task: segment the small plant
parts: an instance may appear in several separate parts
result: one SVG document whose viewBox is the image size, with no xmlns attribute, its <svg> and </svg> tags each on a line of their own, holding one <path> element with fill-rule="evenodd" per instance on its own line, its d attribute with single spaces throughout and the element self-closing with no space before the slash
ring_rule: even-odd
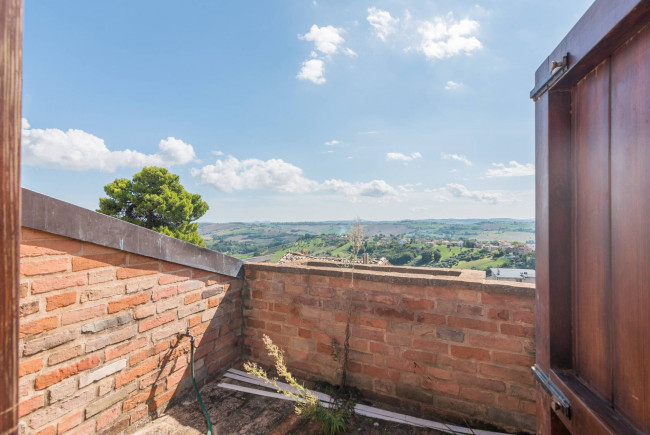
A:
<svg viewBox="0 0 650 435">
<path fill-rule="evenodd" d="M 287 368 L 282 350 L 265 334 L 263 340 L 269 356 L 274 358 L 276 372 L 292 387 L 292 391 L 279 386 L 276 378 L 270 378 L 264 369 L 253 362 L 244 363 L 244 367 L 247 372 L 272 385 L 280 393 L 290 398 L 296 403 L 295 408 L 296 414 L 308 419 L 314 419 L 319 423 L 323 432 L 329 435 L 335 435 L 347 430 L 352 408 L 351 402 L 334 399 L 326 406 L 320 403 L 318 398 L 296 380 Z"/>
</svg>

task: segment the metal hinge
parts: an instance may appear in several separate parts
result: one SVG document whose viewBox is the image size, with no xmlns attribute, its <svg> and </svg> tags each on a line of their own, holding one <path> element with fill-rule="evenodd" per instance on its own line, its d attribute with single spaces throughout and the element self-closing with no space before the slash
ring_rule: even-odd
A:
<svg viewBox="0 0 650 435">
<path fill-rule="evenodd" d="M 568 70 L 569 53 L 563 57 L 562 62 L 553 61 L 551 65 L 551 70 L 547 76 L 539 83 L 534 88 L 530 93 L 530 98 L 536 101 L 556 83 Z"/>
<path fill-rule="evenodd" d="M 570 403 L 566 397 L 544 372 L 536 365 L 535 365 L 530 368 L 535 379 L 540 385 L 551 397 L 553 409 L 556 411 L 560 411 L 569 418 L 571 418 Z"/>
</svg>

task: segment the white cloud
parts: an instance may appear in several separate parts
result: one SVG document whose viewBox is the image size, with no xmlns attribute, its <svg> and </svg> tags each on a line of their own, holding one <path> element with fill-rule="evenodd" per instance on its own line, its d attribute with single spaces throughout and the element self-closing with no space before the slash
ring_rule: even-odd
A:
<svg viewBox="0 0 650 435">
<path fill-rule="evenodd" d="M 386 160 L 391 161 L 399 161 L 408 162 L 422 157 L 422 155 L 418 152 L 413 152 L 408 155 L 407 154 L 392 152 L 390 152 L 386 154 Z"/>
<path fill-rule="evenodd" d="M 467 18 L 457 21 L 451 12 L 444 16 L 434 17 L 432 21 L 423 21 L 417 29 L 420 36 L 420 42 L 418 48 L 428 59 L 440 59 L 449 58 L 457 55 L 464 54 L 469 55 L 476 50 L 480 49 L 483 46 L 476 36 L 479 28 L 479 22 Z"/>
<path fill-rule="evenodd" d="M 376 35 L 380 40 L 385 41 L 388 36 L 396 31 L 396 28 L 399 22 L 399 19 L 392 17 L 388 11 L 383 10 L 372 7 L 368 9 L 367 20 L 374 30 Z"/>
<path fill-rule="evenodd" d="M 413 206 L 415 207 L 410 207 L 409 210 L 414 213 L 420 214 L 425 213 L 428 209 L 427 207 L 419 206 Z"/>
<path fill-rule="evenodd" d="M 380 134 L 381 132 L 377 130 L 373 130 L 371 131 L 361 132 L 358 134 L 365 135 L 373 135 Z"/>
<path fill-rule="evenodd" d="M 33 166 L 53 167 L 75 171 L 94 170 L 113 172 L 119 167 L 130 167 L 159 166 L 168 167 L 196 161 L 196 156 L 192 145 L 184 143 L 182 140 L 171 137 L 159 141 L 159 152 L 152 154 L 147 154 L 128 149 L 120 151 L 110 151 L 102 139 L 82 130 L 72 129 L 65 131 L 58 129 L 31 129 L 27 120 L 23 118 L 22 127 L 22 157 L 25 164 Z"/>
<path fill-rule="evenodd" d="M 445 86 L 445 90 L 455 90 L 459 89 L 463 87 L 463 84 L 452 81 L 447 81 Z"/>
<path fill-rule="evenodd" d="M 314 42 L 316 49 L 324 54 L 329 55 L 336 53 L 338 50 L 340 45 L 346 40 L 342 37 L 343 29 L 336 28 L 330 25 L 329 26 L 319 27 L 314 24 L 310 29 L 310 31 L 304 35 L 298 35 L 298 39 Z"/>
<path fill-rule="evenodd" d="M 320 182 L 305 177 L 301 168 L 280 159 L 272 159 L 265 161 L 257 159 L 240 160 L 230 155 L 226 160 L 217 160 L 214 165 L 207 165 L 199 169 L 193 168 L 190 172 L 203 184 L 210 185 L 222 192 L 229 192 L 253 189 L 263 189 L 288 193 L 328 192 L 339 193 L 354 199 L 360 197 L 382 198 L 398 195 L 398 190 L 391 186 L 383 180 L 374 180 L 367 182 L 350 182 L 337 179 L 332 179 Z"/>
<path fill-rule="evenodd" d="M 447 184 L 445 190 L 454 197 L 459 198 L 465 198 L 470 200 L 492 204 L 498 204 L 512 201 L 502 193 L 498 192 L 478 191 L 471 191 L 463 185 L 459 184 Z"/>
<path fill-rule="evenodd" d="M 339 144 L 340 142 L 337 140 L 332 140 L 330 141 L 326 141 L 324 144 L 327 146 L 334 146 Z"/>
<path fill-rule="evenodd" d="M 357 57 L 358 55 L 355 51 L 349 48 L 344 48 L 343 50 L 344 54 L 345 54 L 351 57 Z"/>
<path fill-rule="evenodd" d="M 450 160 L 455 160 L 463 163 L 469 166 L 473 166 L 473 163 L 466 157 L 461 155 L 455 154 L 450 154 L 442 153 L 442 155 L 443 159 Z"/>
<path fill-rule="evenodd" d="M 530 176 L 535 174 L 535 166 L 529 163 L 527 164 L 521 164 L 514 160 L 509 162 L 509 167 L 504 164 L 496 163 L 492 164 L 497 168 L 493 169 L 489 169 L 486 173 L 486 177 L 501 177 L 524 176 Z"/>
<path fill-rule="evenodd" d="M 327 81 L 324 77 L 324 62 L 319 59 L 311 59 L 303 62 L 302 67 L 300 71 L 296 77 L 301 80 L 308 80 L 314 83 L 319 85 L 324 83 Z"/>
<path fill-rule="evenodd" d="M 223 152 L 219 150 L 214 150 L 216 151 L 212 151 L 211 153 L 216 156 L 223 156 L 224 154 Z"/>
</svg>

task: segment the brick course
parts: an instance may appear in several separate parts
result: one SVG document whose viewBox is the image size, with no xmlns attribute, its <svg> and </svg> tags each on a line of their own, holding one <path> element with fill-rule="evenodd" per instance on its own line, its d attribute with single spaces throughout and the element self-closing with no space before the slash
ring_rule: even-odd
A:
<svg viewBox="0 0 650 435">
<path fill-rule="evenodd" d="M 216 349 L 217 343 L 239 349 L 241 330 L 241 282 L 237 279 L 23 227 L 23 242 L 21 246 L 21 282 L 20 369 L 21 401 L 19 405 L 21 433 L 32 434 L 118 433 L 132 425 L 138 426 L 163 411 L 171 399 L 191 386 L 181 381 L 189 376 L 187 356 L 188 339 L 178 342 L 174 334 L 190 325 L 200 349 Z M 239 363 L 241 352 L 233 354 L 222 350 L 224 358 L 217 361 L 208 353 L 196 357 L 197 368 L 210 364 L 213 373 Z M 208 305 L 208 298 L 201 303 L 201 292 L 189 293 L 199 289 L 222 298 Z M 197 380 L 204 383 L 208 370 L 197 370 Z M 187 295 L 177 296 L 179 284 Z M 223 298 L 224 291 L 235 295 Z"/>
</svg>

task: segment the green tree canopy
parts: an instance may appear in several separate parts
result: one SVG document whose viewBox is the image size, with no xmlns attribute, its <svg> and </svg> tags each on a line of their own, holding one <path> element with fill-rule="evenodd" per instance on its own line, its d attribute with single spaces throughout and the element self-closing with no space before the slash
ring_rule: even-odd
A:
<svg viewBox="0 0 650 435">
<path fill-rule="evenodd" d="M 207 203 L 202 200 L 200 195 L 188 193 L 179 182 L 179 177 L 166 169 L 158 167 L 146 167 L 134 175 L 132 180 L 118 178 L 103 188 L 108 197 L 100 198 L 98 212 L 115 217 L 140 226 L 204 247 L 205 243 L 198 233 L 198 224 L 193 222 L 205 214 L 209 208 Z"/>
</svg>

